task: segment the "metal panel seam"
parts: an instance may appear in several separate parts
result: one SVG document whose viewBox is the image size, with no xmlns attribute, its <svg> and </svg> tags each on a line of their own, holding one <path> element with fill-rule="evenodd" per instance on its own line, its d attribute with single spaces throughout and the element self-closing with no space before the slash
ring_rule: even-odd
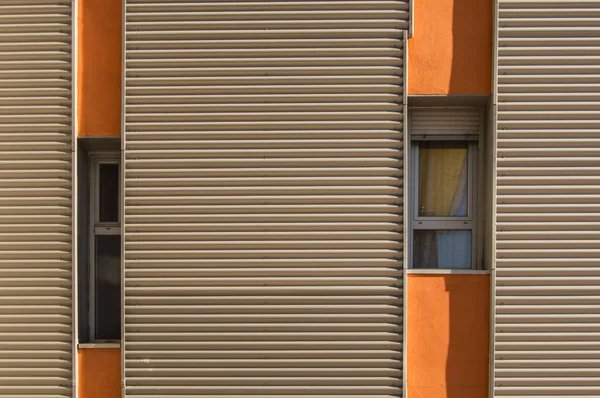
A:
<svg viewBox="0 0 600 398">
<path fill-rule="evenodd" d="M 120 187 L 119 209 L 121 216 L 121 270 L 120 276 L 121 290 L 121 312 L 120 316 L 121 322 L 121 337 L 120 352 L 121 374 L 121 398 L 126 398 L 125 357 L 126 348 L 125 339 L 125 227 L 126 223 L 125 216 L 125 170 L 126 166 L 125 159 L 125 101 L 126 86 L 125 82 L 126 76 L 126 18 L 127 0 L 122 0 L 121 36 L 121 42 L 122 46 L 121 51 L 121 104 L 120 125 L 121 129 L 120 134 L 120 176 L 119 189 Z"/>
<path fill-rule="evenodd" d="M 414 33 L 414 5 L 415 1 L 413 0 L 409 0 L 409 22 L 408 37 L 409 39 L 413 37 Z M 409 48 L 407 46 L 405 49 L 406 52 L 406 48 Z M 406 42 L 405 45 L 407 44 Z"/>
<path fill-rule="evenodd" d="M 408 341 L 407 337 L 408 299 L 408 276 L 407 271 L 408 267 L 407 256 L 406 254 L 409 249 L 407 245 L 408 241 L 409 232 L 406 227 L 407 207 L 406 205 L 409 180 L 409 159 L 408 142 L 409 133 L 408 129 L 409 123 L 407 94 L 408 90 L 408 48 L 407 37 L 403 35 L 404 48 L 403 89 L 403 117 L 404 121 L 403 126 L 403 180 L 402 200 L 403 224 L 402 230 L 403 232 L 402 258 L 403 280 L 403 332 L 402 336 L 403 342 L 403 389 L 402 394 L 403 398 L 407 398 L 408 394 L 407 381 L 408 366 L 407 365 L 407 343 Z M 411 10 L 413 9 L 411 0 Z"/>
<path fill-rule="evenodd" d="M 492 28 L 493 29 L 492 36 L 493 40 L 492 45 L 492 91 L 491 102 L 492 108 L 490 113 L 492 118 L 491 125 L 492 128 L 490 140 L 491 167 L 492 167 L 491 173 L 492 177 L 491 182 L 491 203 L 490 244 L 490 265 L 491 269 L 490 282 L 490 311 L 489 358 L 488 393 L 490 398 L 494 398 L 495 370 L 495 327 L 496 307 L 495 303 L 496 297 L 495 291 L 496 281 L 496 214 L 497 206 L 496 202 L 497 188 L 497 95 L 498 53 L 498 34 L 499 12 L 499 2 L 496 0 L 493 7 Z"/>
<path fill-rule="evenodd" d="M 77 21 L 79 0 L 72 0 L 71 27 L 72 36 L 71 49 L 71 62 L 72 66 L 71 83 L 72 100 L 71 111 L 71 125 L 72 123 L 71 140 L 72 154 L 71 158 L 72 212 L 71 240 L 72 272 L 72 350 L 72 398 L 78 398 L 78 351 L 77 346 L 79 338 L 79 321 L 78 312 L 79 308 L 78 289 L 78 206 L 78 142 L 77 138 L 78 130 L 78 104 L 77 75 L 78 67 L 77 63 L 78 45 L 78 36 Z"/>
</svg>

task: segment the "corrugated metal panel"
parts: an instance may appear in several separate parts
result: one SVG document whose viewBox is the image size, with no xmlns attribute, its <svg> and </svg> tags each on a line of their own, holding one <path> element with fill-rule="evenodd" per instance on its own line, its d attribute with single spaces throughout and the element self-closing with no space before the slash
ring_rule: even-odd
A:
<svg viewBox="0 0 600 398">
<path fill-rule="evenodd" d="M 599 84 L 600 58 L 600 1 L 567 1 L 499 0 L 498 95 L 497 237 L 495 353 L 495 396 L 528 397 L 563 397 L 600 396 L 600 354 L 598 350 L 600 331 L 600 176 L 600 88 Z"/>
<path fill-rule="evenodd" d="M 127 397 L 190 396 L 336 396 L 390 397 L 402 394 L 402 276 L 403 30 L 406 26 L 406 2 L 393 1 L 304 1 L 182 2 L 126 1 L 125 210 L 125 372 Z"/>
<path fill-rule="evenodd" d="M 430 136 L 435 135 L 443 136 L 454 135 L 470 135 L 479 136 L 483 122 L 483 113 L 481 109 L 471 108 L 412 108 L 409 112 L 409 132 L 411 136 L 418 135 Z"/>
<path fill-rule="evenodd" d="M 31 0 L 5 0 L 0 5 L 0 396 L 13 398 L 28 397 L 58 398 L 72 395 L 71 237 L 72 216 L 71 211 L 71 8 L 70 2 Z"/>
</svg>

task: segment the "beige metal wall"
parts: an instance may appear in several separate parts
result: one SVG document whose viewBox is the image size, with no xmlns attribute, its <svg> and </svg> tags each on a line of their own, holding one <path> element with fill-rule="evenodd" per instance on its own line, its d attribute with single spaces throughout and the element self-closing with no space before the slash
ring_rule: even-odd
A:
<svg viewBox="0 0 600 398">
<path fill-rule="evenodd" d="M 402 168 L 403 32 L 407 27 L 407 3 L 399 1 L 275 1 L 169 2 L 126 0 L 125 205 L 125 396 L 132 397 L 196 395 L 217 396 L 353 396 L 386 397 L 402 395 Z"/>
<path fill-rule="evenodd" d="M 600 1 L 499 0 L 498 52 L 497 233 L 496 281 L 495 285 L 494 396 L 559 397 L 600 396 L 600 354 L 598 350 L 600 289 L 600 205 L 600 89 L 598 78 L 600 67 Z"/>
<path fill-rule="evenodd" d="M 71 241 L 72 216 L 71 185 L 71 4 L 63 1 L 5 0 L 0 3 L 0 397 L 70 397 L 72 393 Z"/>
</svg>

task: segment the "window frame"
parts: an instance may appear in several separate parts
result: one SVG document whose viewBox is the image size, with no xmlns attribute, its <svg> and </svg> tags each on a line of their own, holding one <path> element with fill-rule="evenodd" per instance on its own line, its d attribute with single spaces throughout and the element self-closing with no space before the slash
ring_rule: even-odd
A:
<svg viewBox="0 0 600 398">
<path fill-rule="evenodd" d="M 90 152 L 89 157 L 89 229 L 88 234 L 89 258 L 89 338 L 92 343 L 109 343 L 120 342 L 120 339 L 99 339 L 96 335 L 97 318 L 96 287 L 96 237 L 104 235 L 121 236 L 121 227 L 123 215 L 119 208 L 117 222 L 100 222 L 100 205 L 99 201 L 100 185 L 100 166 L 104 164 L 117 164 L 121 167 L 120 153 L 113 151 L 107 152 Z M 121 188 L 121 172 L 118 173 L 118 180 L 119 191 Z M 121 203 L 120 196 L 117 200 Z M 118 313 L 119 319 L 122 317 Z M 118 194 L 121 196 L 122 192 Z"/>
<path fill-rule="evenodd" d="M 407 197 L 409 202 L 407 208 L 408 229 L 407 250 L 407 268 L 411 270 L 425 271 L 438 270 L 446 271 L 463 270 L 483 270 L 482 256 L 483 252 L 483 244 L 481 222 L 482 201 L 483 197 L 482 191 L 483 163 L 481 152 L 484 124 L 481 120 L 478 134 L 439 134 L 425 135 L 408 133 L 408 183 L 410 191 Z M 462 142 L 467 142 L 468 197 L 467 217 L 435 217 L 419 216 L 419 151 L 421 142 L 431 142 L 436 143 L 451 142 L 455 143 Z M 418 268 L 414 266 L 414 230 L 471 230 L 471 268 Z"/>
</svg>

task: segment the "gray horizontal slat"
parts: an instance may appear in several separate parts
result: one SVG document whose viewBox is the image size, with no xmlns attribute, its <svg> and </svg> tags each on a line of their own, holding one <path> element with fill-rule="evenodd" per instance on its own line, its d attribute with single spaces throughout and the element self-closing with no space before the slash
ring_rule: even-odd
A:
<svg viewBox="0 0 600 398">
<path fill-rule="evenodd" d="M 230 386 L 234 389 L 240 386 L 263 386 L 266 384 L 274 388 L 278 386 L 285 387 L 292 386 L 296 386 L 301 383 L 309 382 L 313 388 L 339 386 L 385 386 L 394 381 L 394 378 L 380 377 L 364 377 L 359 376 L 350 378 L 346 377 L 312 377 L 308 378 L 290 377 L 264 377 L 260 379 L 253 377 L 244 378 L 242 377 L 168 377 L 162 378 L 154 377 L 149 385 L 162 386 L 175 386 L 179 388 L 183 386 L 190 386 L 224 384 Z M 144 380 L 134 377 L 130 377 L 131 382 L 134 383 Z M 200 391 L 205 388 L 199 388 Z"/>
<path fill-rule="evenodd" d="M 193 158 L 197 156 L 205 158 L 214 157 L 226 158 L 247 157 L 249 161 L 261 154 L 274 157 L 281 156 L 295 157 L 314 156 L 342 157 L 350 155 L 357 155 L 358 151 L 362 149 L 365 157 L 391 157 L 402 154 L 401 143 L 396 140 L 385 139 L 373 140 L 343 139 L 313 140 L 307 139 L 305 140 L 252 140 L 236 142 L 211 141 L 207 140 L 205 146 L 201 146 L 199 143 L 189 144 L 185 142 L 172 142 L 164 146 L 168 147 L 161 150 L 157 149 L 157 143 L 151 143 L 145 147 L 137 143 L 131 144 L 128 153 L 132 154 L 135 159 L 144 159 L 150 156 L 156 160 L 169 157 L 169 153 L 176 152 L 181 158 Z M 298 149 L 299 145 L 303 149 Z"/>
<path fill-rule="evenodd" d="M 126 33 L 127 43 L 157 40 L 191 40 L 214 39 L 214 38 L 238 40 L 243 39 L 316 39 L 325 37 L 329 39 L 348 38 L 391 38 L 396 39 L 401 35 L 402 29 L 400 25 L 397 29 L 388 27 L 380 28 L 373 28 L 357 27 L 353 28 L 343 27 L 338 27 L 335 29 L 325 27 L 317 28 L 293 29 L 289 27 L 277 29 L 258 29 L 252 30 L 246 29 L 224 30 L 170 30 L 154 31 L 150 30 L 140 31 L 133 31 L 131 30 Z"/>
<path fill-rule="evenodd" d="M 219 20 L 179 20 L 160 17 L 156 18 L 152 21 L 139 21 L 132 17 L 127 16 L 127 26 L 129 30 L 139 33 L 149 32 L 155 34 L 170 32 L 203 31 L 219 30 L 226 31 L 247 31 L 267 29 L 272 30 L 300 30 L 321 29 L 326 30 L 349 29 L 396 29 L 400 31 L 407 27 L 406 22 L 395 19 L 393 15 L 382 15 L 378 18 L 368 19 L 351 18 L 335 19 L 327 19 L 313 18 L 310 14 L 300 15 L 305 18 L 291 19 L 268 19 L 264 18 L 265 13 L 259 13 L 254 19 L 248 20 L 230 18 Z"/>
<path fill-rule="evenodd" d="M 379 370 L 367 367 L 350 369 L 339 367 L 317 367 L 309 369 L 298 367 L 276 368 L 244 368 L 246 367 L 234 368 L 192 369 L 182 367 L 180 368 L 174 368 L 160 369 L 165 375 L 182 376 L 194 376 L 200 374 L 206 377 L 214 376 L 221 377 L 226 377 L 238 374 L 244 377 L 259 376 L 257 377 L 280 376 L 311 377 L 316 377 L 355 376 L 372 377 L 376 376 L 401 377 L 401 372 L 397 369 L 391 367 Z M 142 377 L 149 371 L 145 369 L 138 369 L 133 368 L 127 373 L 133 377 Z"/>
<path fill-rule="evenodd" d="M 323 10 L 323 5 L 314 2 L 311 10 L 298 9 L 275 11 L 267 10 L 268 3 L 264 3 L 259 11 L 244 10 L 226 11 L 211 12 L 207 10 L 205 5 L 196 6 L 190 5 L 181 11 L 177 10 L 173 6 L 162 12 L 147 12 L 137 12 L 129 14 L 128 21 L 131 26 L 135 26 L 135 22 L 141 22 L 156 21 L 176 24 L 177 22 L 196 21 L 258 21 L 262 22 L 292 20 L 304 20 L 317 21 L 323 19 L 327 20 L 338 19 L 346 21 L 358 19 L 400 19 L 408 17 L 405 12 L 391 8 L 380 10 L 373 10 L 363 5 L 363 9 L 352 10 L 344 9 Z M 194 10 L 195 7 L 200 8 L 206 8 L 203 10 Z M 296 8 L 292 4 L 286 8 Z M 244 3 L 239 4 L 242 9 Z"/>
<path fill-rule="evenodd" d="M 129 394 L 142 397 L 150 397 L 156 394 L 168 395 L 176 397 L 180 395 L 197 395 L 208 396 L 205 394 L 214 394 L 218 396 L 230 397 L 222 394 L 240 394 L 241 397 L 248 396 L 262 396 L 266 395 L 291 396 L 300 396 L 308 394 L 315 396 L 323 395 L 324 396 L 337 395 L 341 394 L 348 397 L 347 393 L 354 393 L 362 397 L 371 395 L 388 397 L 395 397 L 401 394 L 401 387 L 373 386 L 357 387 L 359 386 L 320 386 L 316 387 L 306 386 L 292 386 L 288 387 L 270 386 L 258 386 L 254 387 L 246 386 L 234 386 L 228 387 L 214 386 L 198 387 L 200 386 L 189 387 L 169 386 L 161 387 L 153 386 L 141 387 L 133 386 L 129 388 Z"/>
<path fill-rule="evenodd" d="M 238 313 L 253 314 L 306 313 L 340 314 L 353 313 L 359 314 L 363 313 L 378 314 L 392 313 L 395 314 L 402 312 L 399 308 L 391 304 L 373 304 L 371 305 L 359 304 L 334 305 L 330 304 L 296 305 L 283 304 L 275 305 L 235 305 L 231 304 L 223 305 L 208 305 L 178 304 L 175 302 L 168 305 L 150 305 L 146 304 L 137 308 L 131 307 L 132 314 L 145 314 L 174 312 L 183 313 L 195 313 L 200 309 L 204 310 L 206 314 L 234 314 Z M 281 336 L 270 336 L 258 335 L 256 336 L 237 336 L 237 338 L 242 338 L 251 340 L 254 338 L 259 340 L 272 338 L 276 340 Z M 196 334 L 192 334 L 194 339 L 200 338 L 210 340 L 210 336 Z M 338 334 L 331 334 L 323 340 L 329 340 L 333 338 L 340 337 L 344 341 L 343 336 L 338 336 Z M 314 337 L 315 340 L 319 340 L 329 335 L 326 333 Z M 373 334 L 368 334 L 363 337 L 365 339 L 373 337 Z M 387 338 L 392 337 L 386 334 L 381 334 L 382 337 Z M 132 300 L 139 304 L 144 301 L 140 301 Z M 155 338 L 160 336 L 152 334 L 150 335 Z M 293 335 L 289 335 L 286 339 L 293 338 Z M 354 334 L 350 339 L 355 338 Z M 169 338 L 167 335 L 162 338 Z"/>
<path fill-rule="evenodd" d="M 127 10 L 133 15 L 144 12 L 157 12 L 181 10 L 185 11 L 189 10 L 216 11 L 224 12 L 230 10 L 232 6 L 237 10 L 251 11 L 256 10 L 261 11 L 285 9 L 299 10 L 304 9 L 314 10 L 315 9 L 327 9 L 340 10 L 340 1 L 317 1 L 295 0 L 287 2 L 257 1 L 250 1 L 228 0 L 219 2 L 211 1 L 199 3 L 192 3 L 184 1 L 178 1 L 168 2 L 161 0 L 132 0 L 127 5 Z M 344 9 L 382 9 L 386 10 L 395 9 L 407 9 L 408 5 L 408 1 L 376 0 L 365 3 L 363 1 L 352 0 L 343 2 Z"/>
</svg>

